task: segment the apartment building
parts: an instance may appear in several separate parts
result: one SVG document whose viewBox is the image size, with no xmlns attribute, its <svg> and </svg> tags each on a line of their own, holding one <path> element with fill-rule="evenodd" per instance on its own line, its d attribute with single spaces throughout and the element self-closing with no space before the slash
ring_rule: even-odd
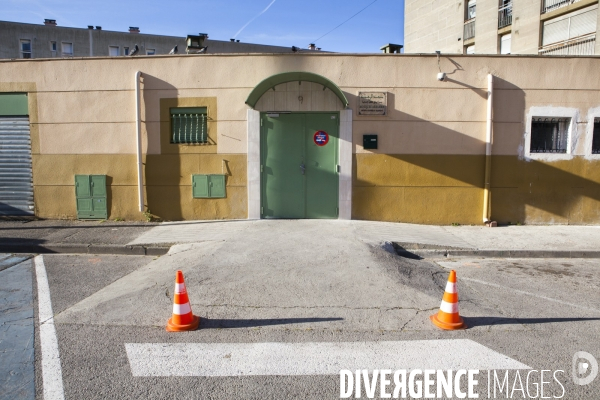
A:
<svg viewBox="0 0 600 400">
<path fill-rule="evenodd" d="M 180 53 L 185 53 L 187 46 L 186 37 L 144 34 L 140 32 L 139 27 L 131 27 L 125 32 L 120 32 L 103 30 L 101 26 L 94 26 L 90 25 L 86 28 L 58 27 L 56 20 L 46 19 L 43 25 L 13 22 L 0 21 L 0 59 L 17 59 L 42 58 L 128 56 L 134 51 L 136 44 L 138 49 L 137 55 L 153 55 L 168 54 L 176 45 Z M 206 53 L 269 53 L 292 52 L 292 47 L 285 47 L 246 43 L 241 43 L 232 39 L 228 41 L 210 40 L 206 34 L 199 34 L 203 39 L 203 46 Z M 296 47 L 295 51 L 301 50 Z"/>
<path fill-rule="evenodd" d="M 438 50 L 444 53 L 475 54 L 526 54 L 549 55 L 600 55 L 600 44 L 596 40 L 599 25 L 598 0 L 467 0 L 455 2 L 448 0 L 429 0 L 423 1 L 407 0 L 405 12 L 405 53 L 431 53 Z"/>
</svg>

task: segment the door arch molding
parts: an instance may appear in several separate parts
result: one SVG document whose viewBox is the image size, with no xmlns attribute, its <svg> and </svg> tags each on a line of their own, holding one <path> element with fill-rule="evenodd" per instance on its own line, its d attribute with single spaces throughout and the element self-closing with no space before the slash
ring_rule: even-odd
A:
<svg viewBox="0 0 600 400">
<path fill-rule="evenodd" d="M 284 83 L 297 81 L 300 82 L 311 82 L 323 85 L 326 88 L 330 89 L 339 99 L 345 108 L 347 108 L 349 103 L 342 90 L 332 81 L 320 75 L 314 73 L 301 71 L 296 71 L 292 72 L 286 72 L 273 75 L 265 79 L 255 86 L 244 103 L 255 109 L 256 104 L 263 95 L 264 93 L 278 85 Z"/>
</svg>

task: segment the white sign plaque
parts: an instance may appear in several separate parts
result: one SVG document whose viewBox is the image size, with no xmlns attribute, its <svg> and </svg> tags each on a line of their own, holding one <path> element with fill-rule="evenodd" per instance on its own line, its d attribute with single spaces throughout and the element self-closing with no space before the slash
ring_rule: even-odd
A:
<svg viewBox="0 0 600 400">
<path fill-rule="evenodd" d="M 358 115 L 379 115 L 383 116 L 387 115 L 387 92 L 359 92 L 358 96 L 359 98 Z"/>
</svg>

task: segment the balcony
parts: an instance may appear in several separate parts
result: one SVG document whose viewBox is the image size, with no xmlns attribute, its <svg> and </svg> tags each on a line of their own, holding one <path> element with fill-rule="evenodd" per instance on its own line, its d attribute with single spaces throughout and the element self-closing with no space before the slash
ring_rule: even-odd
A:
<svg viewBox="0 0 600 400">
<path fill-rule="evenodd" d="M 463 41 L 466 40 L 470 39 L 475 37 L 475 20 L 474 18 L 465 22 L 464 26 L 463 37 Z"/>
<path fill-rule="evenodd" d="M 504 5 L 499 8 L 498 23 L 498 29 L 508 26 L 512 24 L 512 2 L 508 3 L 509 4 Z"/>
<path fill-rule="evenodd" d="M 542 3 L 542 8 L 541 12 L 542 14 L 550 12 L 560 8 L 565 7 L 569 5 L 577 2 L 581 0 L 543 0 Z"/>
<path fill-rule="evenodd" d="M 539 49 L 539 55 L 567 55 L 571 56 L 576 55 L 595 55 L 595 50 L 596 36 L 595 33 L 551 44 L 543 47 Z"/>
</svg>

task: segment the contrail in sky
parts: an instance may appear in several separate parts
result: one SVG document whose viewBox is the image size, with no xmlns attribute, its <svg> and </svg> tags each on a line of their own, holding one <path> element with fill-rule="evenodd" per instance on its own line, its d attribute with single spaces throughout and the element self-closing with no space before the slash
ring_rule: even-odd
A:
<svg viewBox="0 0 600 400">
<path fill-rule="evenodd" d="M 273 0 L 266 8 L 253 18 L 244 25 L 233 37 L 234 38 L 235 38 L 252 22 L 261 15 L 265 13 L 273 4 L 277 0 Z"/>
</svg>

